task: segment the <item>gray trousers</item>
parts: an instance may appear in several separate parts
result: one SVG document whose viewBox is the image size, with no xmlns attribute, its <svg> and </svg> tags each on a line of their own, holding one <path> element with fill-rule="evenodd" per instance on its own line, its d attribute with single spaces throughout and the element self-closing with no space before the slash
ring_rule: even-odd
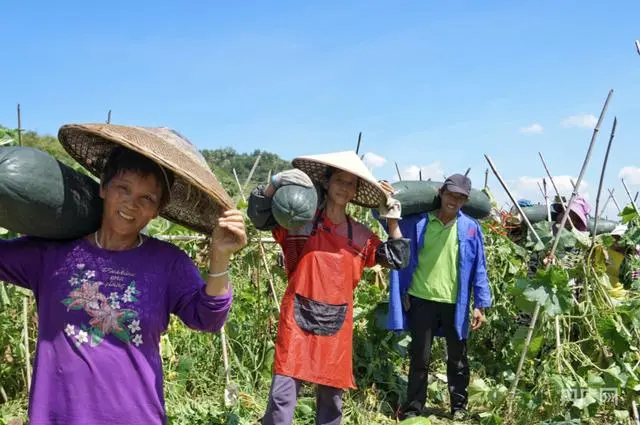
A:
<svg viewBox="0 0 640 425">
<path fill-rule="evenodd" d="M 291 425 L 292 423 L 298 395 L 302 382 L 291 377 L 280 375 L 274 375 L 271 388 L 267 409 L 262 422 L 263 425 Z M 316 391 L 316 425 L 340 425 L 342 417 L 342 398 L 343 390 L 336 388 L 320 385 L 318 385 Z"/>
</svg>

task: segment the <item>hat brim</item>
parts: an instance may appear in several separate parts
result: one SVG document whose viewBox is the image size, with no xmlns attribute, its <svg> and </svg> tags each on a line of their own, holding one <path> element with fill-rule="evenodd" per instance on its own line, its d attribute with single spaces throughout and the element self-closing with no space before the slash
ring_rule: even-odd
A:
<svg viewBox="0 0 640 425">
<path fill-rule="evenodd" d="M 107 124 L 70 124 L 60 127 L 58 134 L 59 141 L 70 156 L 97 177 L 100 178 L 107 160 L 114 148 L 121 146 L 141 154 L 173 172 L 175 177 L 170 194 L 170 202 L 159 212 L 162 217 L 195 231 L 210 234 L 214 231 L 216 218 L 224 211 L 233 208 L 234 202 L 218 181 L 199 151 L 186 139 L 170 129 L 126 126 Z"/>
<path fill-rule="evenodd" d="M 466 192 L 465 190 L 454 185 L 444 185 L 443 188 L 450 192 L 458 193 L 464 195 L 468 197 L 470 196 L 470 193 Z"/>
<path fill-rule="evenodd" d="M 387 196 L 375 179 L 358 170 L 356 167 L 347 167 L 329 160 L 323 160 L 322 158 L 306 157 L 299 157 L 292 160 L 292 165 L 306 173 L 313 181 L 320 184 L 327 184 L 326 171 L 329 166 L 352 174 L 360 178 L 357 191 L 351 203 L 368 208 L 378 208 L 380 204 Z"/>
</svg>

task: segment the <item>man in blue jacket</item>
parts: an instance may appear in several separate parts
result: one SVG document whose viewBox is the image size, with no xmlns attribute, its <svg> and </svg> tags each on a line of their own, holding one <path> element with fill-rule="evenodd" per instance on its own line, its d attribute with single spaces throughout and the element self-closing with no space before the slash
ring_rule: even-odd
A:
<svg viewBox="0 0 640 425">
<path fill-rule="evenodd" d="M 485 321 L 483 309 L 491 307 L 491 294 L 486 269 L 483 239 L 480 225 L 461 211 L 471 192 L 471 180 L 464 175 L 455 174 L 447 178 L 440 190 L 441 205 L 439 210 L 405 217 L 399 222 L 403 235 L 411 241 L 411 254 L 410 265 L 405 269 L 391 271 L 389 315 L 387 321 L 388 329 L 399 331 L 409 329 L 412 338 L 410 349 L 410 364 L 406 402 L 401 410 L 402 417 L 406 418 L 420 415 L 425 407 L 427 378 L 433 336 L 445 336 L 447 347 L 447 374 L 451 405 L 451 412 L 455 420 L 466 418 L 467 390 L 469 383 L 469 366 L 467 356 L 467 342 L 469 331 L 469 314 L 472 290 L 474 300 L 472 329 L 477 330 Z"/>
</svg>

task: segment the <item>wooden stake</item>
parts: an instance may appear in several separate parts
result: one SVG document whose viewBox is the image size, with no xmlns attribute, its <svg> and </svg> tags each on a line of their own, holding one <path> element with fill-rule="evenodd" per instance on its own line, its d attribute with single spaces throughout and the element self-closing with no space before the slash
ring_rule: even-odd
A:
<svg viewBox="0 0 640 425">
<path fill-rule="evenodd" d="M 260 152 L 260 153 L 256 159 L 250 172 L 248 176 L 242 189 L 244 194 L 244 191 L 250 182 L 253 175 L 261 158 L 262 154 L 262 152 Z"/>
<path fill-rule="evenodd" d="M 544 168 L 550 180 L 558 198 L 560 203 L 563 207 L 564 211 L 568 211 L 567 205 L 566 204 L 563 200 L 561 195 L 549 170 L 543 156 L 541 152 L 539 152 L 539 156 L 543 165 Z M 575 227 L 570 217 L 569 218 L 569 222 L 572 228 L 576 228 Z M 565 216 L 569 216 L 569 214 L 565 214 Z M 575 190 L 575 185 L 574 188 Z"/>
<path fill-rule="evenodd" d="M 271 290 L 278 312 L 280 312 L 280 304 L 278 300 L 272 275 L 268 263 L 265 249 L 261 240 L 258 240 L 258 243 L 265 270 L 266 271 Z M 246 198 L 242 190 L 242 187 L 239 182 L 235 168 L 233 168 L 233 173 L 241 195 L 243 201 L 246 202 Z"/>
<path fill-rule="evenodd" d="M 400 181 L 402 181 L 402 177 L 398 166 L 397 162 L 395 162 L 395 165 L 398 177 Z"/>
<path fill-rule="evenodd" d="M 21 119 L 21 109 L 20 104 L 17 104 L 17 116 L 18 126 L 17 130 L 18 134 L 18 146 L 22 147 L 21 132 L 22 134 Z"/>
<path fill-rule="evenodd" d="M 542 241 L 535 230 L 527 217 L 524 213 L 522 209 L 513 196 L 510 191 L 505 182 L 500 175 L 490 158 L 485 154 L 485 157 L 488 163 L 494 174 L 502 186 L 512 202 L 521 215 L 523 219 L 532 233 L 534 235 L 538 242 L 542 243 Z"/>
<path fill-rule="evenodd" d="M 522 351 L 518 367 L 510 389 L 509 402 L 509 411 L 511 411 L 511 404 L 516 391 L 519 380 L 530 344 L 540 310 L 540 303 L 536 303 Z M 593 132 L 586 156 L 581 169 L 577 182 L 577 188 L 581 183 L 587 166 L 598 134 L 600 126 L 603 120 L 607 110 L 609 102 L 614 90 L 610 90 L 606 99 L 598 120 Z M 549 256 L 552 257 L 556 252 L 562 231 L 566 224 L 569 214 L 570 209 L 577 195 L 575 188 L 566 209 L 567 213 L 563 214 L 558 233 L 555 235 L 553 245 Z M 547 265 L 547 270 L 551 265 L 551 261 Z"/>
<path fill-rule="evenodd" d="M 634 200 L 633 199 L 624 180 L 624 178 L 622 178 L 621 181 L 627 195 L 628 196 L 632 206 L 635 210 L 636 212 L 640 212 L 637 207 Z"/>
<path fill-rule="evenodd" d="M 4 388 L 0 382 L 0 396 L 2 396 L 3 402 L 3 403 L 7 404 L 9 400 L 6 392 Z"/>
<path fill-rule="evenodd" d="M 601 194 L 603 186 L 604 178 L 608 161 L 609 155 L 613 140 L 615 136 L 615 132 L 617 125 L 617 117 L 614 117 L 614 119 L 608 143 L 605 155 L 601 172 L 598 190 L 596 199 L 594 225 L 592 237 L 592 247 L 595 243 L 597 232 L 597 226 L 599 218 L 599 213 L 598 215 Z"/>
<path fill-rule="evenodd" d="M 552 221 L 550 205 L 548 193 L 548 188 L 546 180 L 546 178 L 543 178 L 544 199 L 545 199 L 547 214 L 547 218 L 550 223 Z"/>
<path fill-rule="evenodd" d="M 605 212 L 608 205 L 611 200 L 611 194 L 609 194 L 604 204 L 603 205 L 602 209 L 598 212 L 597 213 L 599 216 L 603 216 L 604 212 Z"/>
<path fill-rule="evenodd" d="M 616 197 L 615 199 L 614 193 L 615 189 L 608 189 L 608 191 L 614 204 L 619 212 L 621 212 L 622 211 L 618 203 Z"/>
<path fill-rule="evenodd" d="M 234 176 L 235 180 L 237 184 L 238 188 L 240 192 L 241 198 L 242 196 L 243 201 L 247 201 L 246 200 L 242 187 L 242 186 L 239 181 L 238 175 L 237 174 L 235 168 L 232 169 Z"/>
</svg>

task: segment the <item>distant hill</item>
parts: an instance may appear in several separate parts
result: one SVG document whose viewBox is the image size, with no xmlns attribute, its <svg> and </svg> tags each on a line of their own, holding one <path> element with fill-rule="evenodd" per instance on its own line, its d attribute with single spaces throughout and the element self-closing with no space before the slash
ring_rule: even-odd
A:
<svg viewBox="0 0 640 425">
<path fill-rule="evenodd" d="M 233 174 L 235 168 L 240 182 L 243 186 L 256 160 L 260 155 L 260 160 L 257 167 L 247 188 L 246 194 L 257 184 L 266 182 L 269 172 L 273 174 L 291 167 L 291 163 L 282 159 L 276 154 L 258 150 L 251 153 L 239 153 L 231 147 L 212 150 L 201 150 L 201 152 L 214 173 L 223 186 L 233 198 L 238 194 L 238 187 Z M 32 131 L 22 131 L 22 145 L 36 148 L 47 152 L 62 162 L 77 169 L 78 165 L 66 152 L 55 136 L 40 135 Z M 16 130 L 7 128 L 0 125 L 0 144 L 18 145 L 18 135 Z"/>
</svg>

